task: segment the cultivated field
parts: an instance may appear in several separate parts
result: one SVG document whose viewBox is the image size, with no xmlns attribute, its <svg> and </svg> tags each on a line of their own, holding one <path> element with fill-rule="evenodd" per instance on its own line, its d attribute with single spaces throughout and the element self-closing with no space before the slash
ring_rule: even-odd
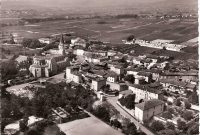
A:
<svg viewBox="0 0 200 135">
<path fill-rule="evenodd" d="M 79 36 L 91 37 L 99 39 L 105 41 L 115 43 L 122 43 L 121 39 L 124 39 L 131 34 L 135 35 L 137 38 L 149 40 L 160 39 L 164 39 L 175 40 L 176 43 L 180 43 L 198 37 L 198 24 L 197 20 L 189 20 L 185 19 L 185 20 L 174 19 L 163 21 L 164 20 L 148 19 L 124 19 L 108 18 L 106 19 L 84 19 L 80 20 L 60 21 L 53 21 L 31 24 L 23 26 L 17 26 L 3 27 L 2 30 L 4 32 L 13 32 L 17 33 L 21 36 L 29 38 L 36 38 L 43 37 L 58 33 L 65 32 L 75 32 Z"/>
</svg>

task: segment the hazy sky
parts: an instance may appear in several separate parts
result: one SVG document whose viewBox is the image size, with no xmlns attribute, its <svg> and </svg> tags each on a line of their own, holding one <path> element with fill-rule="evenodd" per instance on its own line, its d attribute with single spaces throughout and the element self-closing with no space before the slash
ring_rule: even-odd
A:
<svg viewBox="0 0 200 135">
<path fill-rule="evenodd" d="M 37 8 L 35 7 L 55 8 L 75 10 L 77 9 L 82 10 L 88 9 L 93 10 L 100 10 L 102 7 L 102 10 L 107 9 L 107 10 L 120 9 L 125 9 L 129 8 L 141 10 L 146 10 L 147 8 L 152 9 L 163 9 L 167 8 L 167 10 L 174 9 L 174 8 L 181 9 L 186 10 L 184 9 L 198 10 L 197 6 L 198 0 L 0 0 L 3 1 L 2 4 L 5 8 L 11 8 L 13 7 L 18 8 L 16 7 L 23 8 Z"/>
</svg>

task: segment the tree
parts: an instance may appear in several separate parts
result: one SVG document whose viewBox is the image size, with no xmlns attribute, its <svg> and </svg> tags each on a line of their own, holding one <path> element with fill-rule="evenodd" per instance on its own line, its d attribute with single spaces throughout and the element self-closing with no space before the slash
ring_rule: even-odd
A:
<svg viewBox="0 0 200 135">
<path fill-rule="evenodd" d="M 43 135 L 35 129 L 31 129 L 27 131 L 28 132 L 24 134 L 26 135 Z"/>
<path fill-rule="evenodd" d="M 131 35 L 127 37 L 127 41 L 131 41 L 136 37 L 133 35 Z"/>
<path fill-rule="evenodd" d="M 179 130 L 185 130 L 186 128 L 186 123 L 180 119 L 178 119 L 177 122 L 177 126 Z"/>
<path fill-rule="evenodd" d="M 17 67 L 15 61 L 11 60 L 4 62 L 2 62 L 0 68 L 1 74 L 0 72 L 0 77 L 2 80 L 3 81 L 10 79 L 16 78 L 15 77 L 15 76 L 18 72 Z"/>
<path fill-rule="evenodd" d="M 125 76 L 124 80 L 130 82 L 130 83 L 134 83 L 135 79 L 133 75 L 129 75 Z"/>
<path fill-rule="evenodd" d="M 28 131 L 28 121 L 26 120 L 20 120 L 19 125 L 20 131 L 25 132 L 27 129 Z"/>
<path fill-rule="evenodd" d="M 116 119 L 115 119 L 111 121 L 111 126 L 113 126 L 117 128 L 122 128 L 122 126 L 120 122 Z"/>
<path fill-rule="evenodd" d="M 167 50 L 165 46 L 161 49 L 166 50 Z"/>
<path fill-rule="evenodd" d="M 163 112 L 162 117 L 166 119 L 172 119 L 173 117 L 173 116 L 170 112 L 166 111 L 167 112 Z"/>
<path fill-rule="evenodd" d="M 123 98 L 119 99 L 119 102 L 124 106 L 129 109 L 134 109 L 135 107 L 135 94 L 131 94 L 125 97 L 121 97 Z"/>
<path fill-rule="evenodd" d="M 181 104 L 181 99 L 179 98 L 175 100 L 175 104 L 176 106 L 180 106 Z"/>
<path fill-rule="evenodd" d="M 151 129 L 155 131 L 158 131 L 166 129 L 165 128 L 162 122 L 158 121 L 153 121 L 151 125 Z"/>
<path fill-rule="evenodd" d="M 94 110 L 94 112 L 95 116 L 96 116 L 102 120 L 106 122 L 109 122 L 110 121 L 110 117 L 109 110 L 103 106 L 99 106 L 95 109 L 97 110 Z"/>
<path fill-rule="evenodd" d="M 138 135 L 147 135 L 147 134 L 143 132 L 139 132 Z"/>
<path fill-rule="evenodd" d="M 174 114 L 175 112 L 174 108 L 169 107 L 168 110 L 169 113 Z"/>
<path fill-rule="evenodd" d="M 190 111 L 187 110 L 183 112 L 182 116 L 184 119 L 188 121 L 192 119 L 193 117 L 193 113 L 194 112 Z"/>
<path fill-rule="evenodd" d="M 199 100 L 199 99 L 198 95 L 196 91 L 195 91 L 188 97 L 188 101 L 193 104 L 198 104 Z"/>
<path fill-rule="evenodd" d="M 158 131 L 160 132 L 157 134 L 162 135 L 176 135 L 176 132 L 173 130 L 169 129 L 165 129 L 165 130 Z"/>
<path fill-rule="evenodd" d="M 199 124 L 195 123 L 193 126 L 189 127 L 187 131 L 188 135 L 200 134 L 199 133 Z"/>
<path fill-rule="evenodd" d="M 184 100 L 184 104 L 186 109 L 190 109 L 191 108 L 191 104 L 188 100 Z"/>
<path fill-rule="evenodd" d="M 125 126 L 122 128 L 122 132 L 126 134 L 127 135 L 136 135 L 137 134 L 137 130 L 135 124 L 131 122 L 132 123 L 129 123 Z"/>
<path fill-rule="evenodd" d="M 175 125 L 171 122 L 167 122 L 166 125 L 167 130 L 168 129 L 175 130 Z"/>
<path fill-rule="evenodd" d="M 46 44 L 39 43 L 41 42 L 37 39 L 30 39 L 24 38 L 22 42 L 22 44 L 25 48 L 26 47 L 34 49 L 37 48 L 44 47 Z"/>
</svg>

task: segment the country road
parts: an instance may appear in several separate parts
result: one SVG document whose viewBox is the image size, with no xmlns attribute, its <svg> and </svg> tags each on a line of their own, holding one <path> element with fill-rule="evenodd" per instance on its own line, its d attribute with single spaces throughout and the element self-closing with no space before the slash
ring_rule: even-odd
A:
<svg viewBox="0 0 200 135">
<path fill-rule="evenodd" d="M 131 120 L 131 122 L 132 122 L 137 126 L 135 127 L 139 127 L 139 129 L 148 135 L 155 135 L 155 134 L 140 123 L 131 115 L 123 109 L 117 104 L 117 101 L 118 97 L 107 97 L 107 101 L 111 104 L 119 111 L 121 115 Z"/>
</svg>

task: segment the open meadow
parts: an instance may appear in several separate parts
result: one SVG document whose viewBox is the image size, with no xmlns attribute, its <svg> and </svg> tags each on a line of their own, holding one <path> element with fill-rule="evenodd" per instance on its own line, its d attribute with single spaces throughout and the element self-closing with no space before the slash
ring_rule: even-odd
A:
<svg viewBox="0 0 200 135">
<path fill-rule="evenodd" d="M 19 26 L 11 26 L 2 28 L 2 32 L 7 32 L 16 33 L 20 36 L 28 38 L 37 38 L 44 37 L 55 34 L 60 33 L 74 32 L 77 36 L 90 37 L 102 40 L 103 41 L 114 43 L 122 43 L 121 39 L 126 39 L 129 35 L 133 34 L 136 38 L 148 40 L 162 39 L 175 40 L 175 42 L 180 43 L 187 41 L 198 36 L 198 24 L 197 20 L 186 19 L 182 20 L 176 19 L 167 20 L 155 19 L 135 19 L 133 18 L 129 19 L 107 18 L 102 19 L 85 19 L 71 20 L 51 21 L 36 23 L 27 25 Z"/>
<path fill-rule="evenodd" d="M 17 33 L 17 35 L 27 38 L 35 38 L 48 37 L 55 34 L 73 32 L 77 36 L 87 38 L 87 37 L 100 40 L 106 42 L 110 42 L 112 46 L 116 46 L 121 52 L 126 53 L 131 50 L 135 50 L 135 55 L 140 55 L 152 53 L 158 49 L 139 46 L 128 46 L 123 44 L 122 40 L 127 38 L 128 36 L 133 35 L 138 39 L 142 39 L 151 41 L 156 39 L 160 39 L 173 40 L 173 43 L 184 44 L 187 46 L 198 44 L 192 41 L 198 37 L 198 24 L 197 20 L 193 19 L 171 19 L 167 20 L 157 19 L 138 19 L 130 18 L 126 19 L 112 18 L 99 18 L 95 19 L 86 19 L 68 20 L 64 20 L 50 21 L 17 26 L 2 27 L 2 32 L 9 33 Z M 189 47 L 189 51 L 187 51 L 187 47 L 183 52 L 163 51 L 161 55 L 169 55 L 179 59 L 187 60 L 188 58 L 193 59 L 197 59 L 198 54 L 196 52 L 194 47 Z M 23 48 L 17 47 L 15 52 L 25 52 Z M 31 52 L 30 50 L 26 52 Z"/>
</svg>

